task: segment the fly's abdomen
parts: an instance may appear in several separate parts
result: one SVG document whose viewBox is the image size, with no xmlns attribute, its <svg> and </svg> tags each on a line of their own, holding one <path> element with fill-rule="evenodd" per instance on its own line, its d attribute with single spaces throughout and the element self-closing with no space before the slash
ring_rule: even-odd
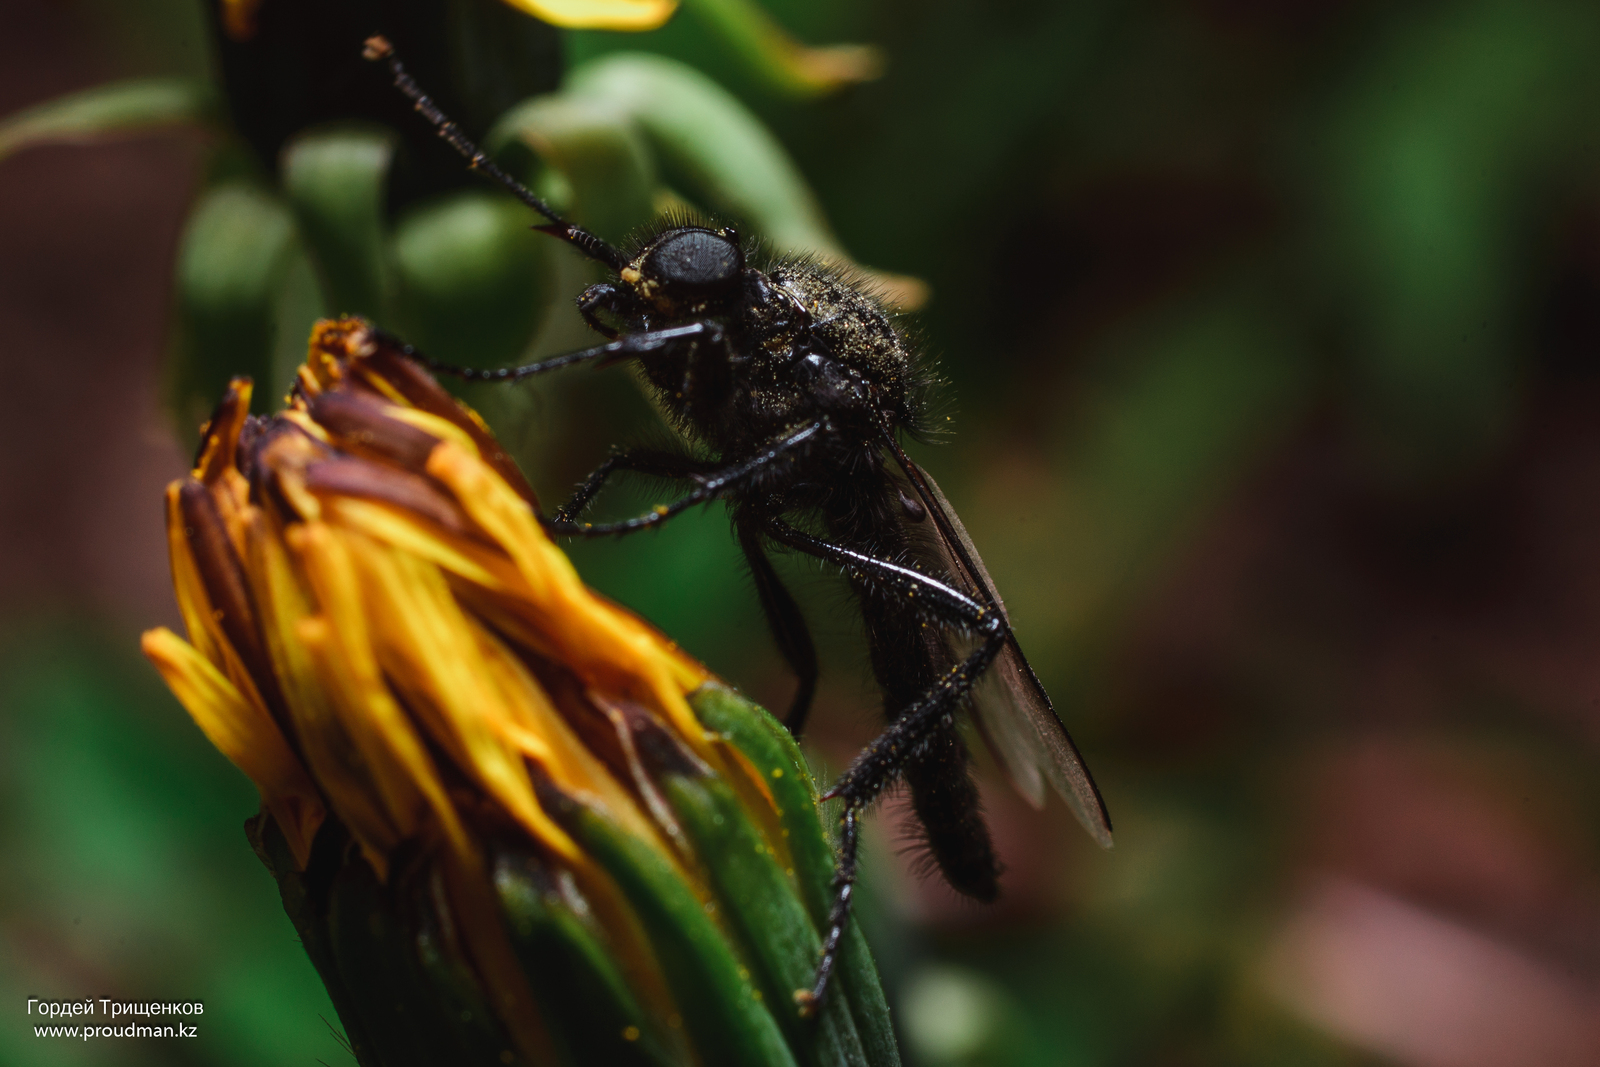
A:
<svg viewBox="0 0 1600 1067">
<path fill-rule="evenodd" d="M 923 830 L 924 842 L 948 883 L 959 892 L 983 902 L 991 902 L 998 896 L 1000 867 L 981 811 L 980 795 L 969 771 L 969 751 L 953 725 L 941 727 L 929 741 L 926 750 L 908 765 L 905 775 L 913 806 Z"/>
</svg>

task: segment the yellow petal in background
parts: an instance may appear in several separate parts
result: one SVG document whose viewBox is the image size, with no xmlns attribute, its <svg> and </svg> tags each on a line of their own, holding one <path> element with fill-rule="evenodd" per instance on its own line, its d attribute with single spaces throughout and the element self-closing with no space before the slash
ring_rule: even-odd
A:
<svg viewBox="0 0 1600 1067">
<path fill-rule="evenodd" d="M 654 29 L 664 24 L 677 8 L 675 0 L 505 0 L 509 5 L 553 25 L 571 29 L 601 29 L 625 31 L 642 31 Z"/>
</svg>

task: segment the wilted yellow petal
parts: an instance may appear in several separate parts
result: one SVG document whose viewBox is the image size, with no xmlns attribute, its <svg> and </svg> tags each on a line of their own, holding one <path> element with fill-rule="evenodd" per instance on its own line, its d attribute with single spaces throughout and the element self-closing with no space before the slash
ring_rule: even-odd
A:
<svg viewBox="0 0 1600 1067">
<path fill-rule="evenodd" d="M 362 533 L 392 547 L 426 560 L 479 586 L 498 591 L 522 587 L 523 581 L 510 562 L 484 546 L 467 543 L 449 534 L 427 520 L 389 505 L 350 497 L 336 497 L 325 500 L 325 514 L 328 521 Z"/>
<path fill-rule="evenodd" d="M 291 408 L 279 413 L 278 417 L 292 423 L 318 442 L 325 444 L 330 444 L 332 439 L 326 429 L 314 421 L 308 413 L 297 408 Z"/>
<path fill-rule="evenodd" d="M 576 863 L 582 855 L 570 837 L 546 815 L 537 800 L 522 755 L 491 727 L 491 717 L 511 718 L 489 676 L 470 627 L 441 572 L 431 564 L 393 552 L 373 551 L 352 557 L 361 577 L 365 606 L 376 626 L 374 644 L 380 663 L 392 683 L 411 695 L 410 706 L 452 758 L 513 816 L 557 853 Z"/>
<path fill-rule="evenodd" d="M 303 869 L 309 858 L 312 840 L 326 813 L 319 794 L 269 713 L 249 700 L 200 652 L 165 627 L 146 631 L 140 645 L 179 700 L 210 741 L 259 787 L 264 802 L 280 824 L 298 866 Z"/>
<path fill-rule="evenodd" d="M 309 651 L 325 688 L 332 694 L 346 731 L 359 749 L 391 818 L 403 836 L 416 835 L 423 803 L 432 810 L 458 851 L 470 851 L 467 837 L 422 740 L 384 683 L 372 648 L 350 551 L 378 551 L 378 547 L 362 540 L 351 546 L 324 524 L 316 523 L 297 528 L 296 546 L 324 614 L 300 621 L 296 632 Z"/>
<path fill-rule="evenodd" d="M 188 543 L 180 502 L 181 481 L 174 481 L 168 484 L 165 498 L 170 562 L 176 598 L 190 641 L 198 651 L 214 664 L 222 664 L 222 655 L 214 635 L 211 604 Z"/>
<path fill-rule="evenodd" d="M 243 696 L 266 715 L 266 704 L 250 671 L 224 633 L 219 614 L 207 591 L 189 541 L 187 521 L 183 514 L 181 498 L 185 483 L 180 480 L 169 484 L 166 494 L 169 552 L 176 596 L 190 641 L 196 650 L 220 670 Z"/>
<path fill-rule="evenodd" d="M 247 529 L 248 552 L 246 569 L 260 616 L 263 636 L 309 769 L 338 817 L 346 824 L 382 879 L 387 876 L 387 852 L 401 840 L 397 829 L 374 799 L 374 787 L 355 747 L 341 725 L 311 653 L 303 641 L 302 623 L 315 617 L 315 607 L 292 567 L 287 551 L 267 515 L 257 512 Z"/>
<path fill-rule="evenodd" d="M 463 428 L 439 416 L 411 407 L 396 406 L 386 412 L 390 417 L 421 430 L 443 441 L 450 441 L 473 455 L 479 455 L 479 448 Z"/>
<path fill-rule="evenodd" d="M 566 556 L 552 543 L 534 519 L 530 506 L 480 460 L 445 442 L 431 454 L 426 469 L 448 487 L 475 522 L 504 549 L 528 581 L 530 606 L 545 614 L 543 630 L 560 647 L 564 660 L 586 675 L 590 683 L 616 685 L 622 693 L 656 708 L 669 719 L 677 732 L 708 762 L 721 764 L 683 696 L 710 676 L 636 617 L 599 598 L 584 586 Z"/>
<path fill-rule="evenodd" d="M 583 744 L 555 706 L 541 684 L 506 645 L 475 622 L 472 626 L 488 673 L 502 695 L 504 708 L 511 717 L 490 723 L 526 753 L 539 759 L 553 780 L 566 794 L 588 798 L 606 811 L 631 834 L 662 845 L 653 826 L 645 819 L 630 795 L 612 775 L 602 762 Z"/>
<path fill-rule="evenodd" d="M 511 6 L 551 24 L 572 29 L 602 29 L 628 31 L 641 31 L 654 29 L 665 23 L 676 9 L 675 0 L 504 0 Z"/>
<path fill-rule="evenodd" d="M 237 377 L 230 380 L 224 396 L 211 417 L 201 430 L 202 446 L 192 474 L 197 479 L 208 483 L 215 480 L 222 472 L 235 467 L 238 440 L 241 428 L 249 413 L 249 406 L 253 391 L 253 384 L 249 378 Z"/>
</svg>

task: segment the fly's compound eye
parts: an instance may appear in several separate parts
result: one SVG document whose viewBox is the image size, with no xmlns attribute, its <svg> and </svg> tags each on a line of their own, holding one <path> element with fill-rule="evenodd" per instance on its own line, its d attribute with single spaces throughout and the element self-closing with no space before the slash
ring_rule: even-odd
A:
<svg viewBox="0 0 1600 1067">
<path fill-rule="evenodd" d="M 743 265 L 742 251 L 735 242 L 715 232 L 699 229 L 682 229 L 667 234 L 650 250 L 643 263 L 645 277 L 665 287 L 685 289 L 700 293 L 724 288 L 737 278 Z"/>
</svg>

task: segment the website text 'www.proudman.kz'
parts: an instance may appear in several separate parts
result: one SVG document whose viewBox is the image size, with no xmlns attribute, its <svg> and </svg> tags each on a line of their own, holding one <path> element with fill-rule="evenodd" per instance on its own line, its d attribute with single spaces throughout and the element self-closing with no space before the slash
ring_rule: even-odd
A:
<svg viewBox="0 0 1600 1067">
<path fill-rule="evenodd" d="M 116 1020 L 126 1016 L 197 1016 L 204 1013 L 202 1002 L 134 1002 L 116 1001 L 109 998 L 86 998 L 81 1001 L 45 1001 L 29 997 L 27 1014 L 53 1018 L 93 1017 Z M 192 1038 L 198 1036 L 198 1027 L 182 1021 L 167 1025 L 146 1024 L 132 1019 L 106 1025 L 86 1020 L 78 1025 L 34 1025 L 34 1036 L 83 1039 L 117 1037 Z"/>
</svg>

